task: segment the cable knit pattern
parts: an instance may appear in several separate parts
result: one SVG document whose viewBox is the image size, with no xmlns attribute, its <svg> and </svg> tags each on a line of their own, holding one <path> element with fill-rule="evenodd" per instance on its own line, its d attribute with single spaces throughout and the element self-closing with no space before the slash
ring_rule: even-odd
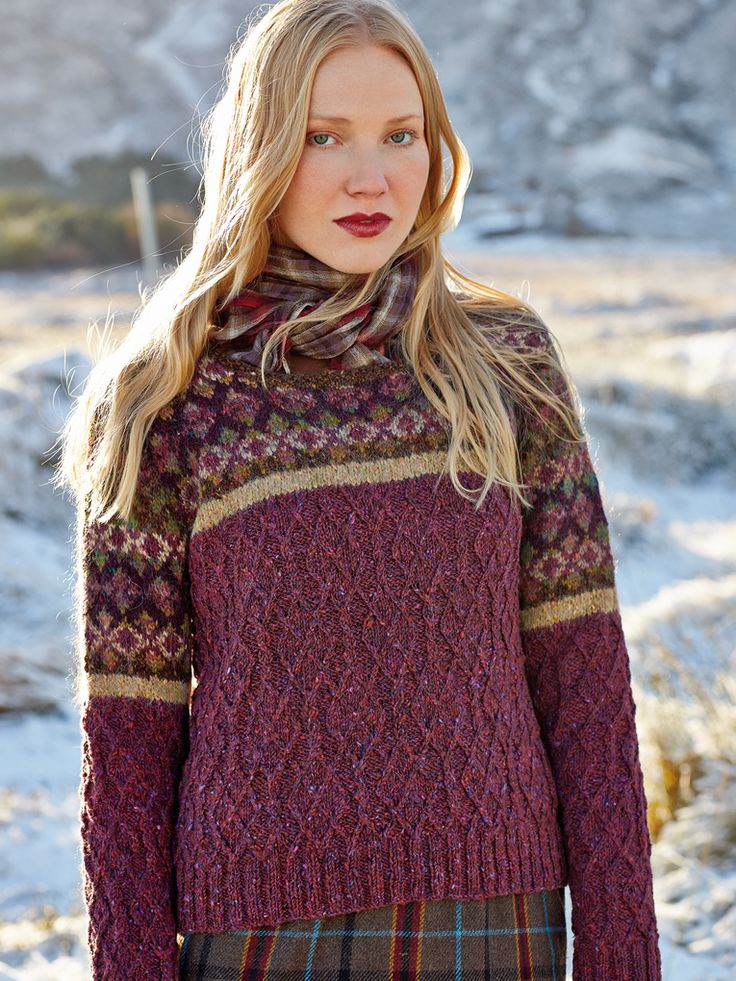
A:
<svg viewBox="0 0 736 981">
<path fill-rule="evenodd" d="M 82 511 L 78 535 L 87 695 L 83 714 L 82 831 L 93 979 L 178 979 L 177 932 L 221 932 L 423 899 L 471 899 L 571 885 L 575 981 L 657 981 L 661 978 L 644 796 L 628 663 L 617 602 L 606 520 L 587 447 L 550 437 L 538 421 L 519 431 L 530 510 L 497 486 L 477 512 L 442 473 L 448 442 L 445 427 L 406 366 L 380 363 L 316 375 L 273 376 L 264 392 L 257 369 L 213 349 L 201 358 L 190 386 L 157 416 L 145 442 L 135 513 L 131 522 L 91 523 Z M 480 487 L 479 476 L 463 472 L 465 486 Z"/>
</svg>

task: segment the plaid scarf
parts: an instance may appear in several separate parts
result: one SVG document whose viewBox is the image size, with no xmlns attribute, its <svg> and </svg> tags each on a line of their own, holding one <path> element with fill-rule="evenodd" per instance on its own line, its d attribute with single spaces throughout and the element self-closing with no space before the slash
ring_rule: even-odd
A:
<svg viewBox="0 0 736 981">
<path fill-rule="evenodd" d="M 355 296 L 365 280 L 365 276 L 338 271 L 302 250 L 271 242 L 265 268 L 237 297 L 219 311 L 216 321 L 218 328 L 210 335 L 217 341 L 228 345 L 232 355 L 260 367 L 262 351 L 271 333 L 281 322 L 297 320 L 305 312 L 318 308 L 341 287 L 355 281 L 358 287 L 352 291 Z M 351 368 L 375 361 L 384 362 L 392 359 L 386 356 L 386 345 L 401 329 L 413 305 L 417 282 L 416 254 L 411 252 L 394 259 L 382 288 L 374 299 L 361 305 L 333 324 L 311 323 L 301 328 L 297 325 L 282 343 L 272 350 L 265 366 L 266 371 L 289 370 L 283 356 L 290 350 L 304 356 L 325 359 L 329 368 Z M 242 342 L 247 337 L 253 337 L 252 345 L 244 349 Z"/>
</svg>

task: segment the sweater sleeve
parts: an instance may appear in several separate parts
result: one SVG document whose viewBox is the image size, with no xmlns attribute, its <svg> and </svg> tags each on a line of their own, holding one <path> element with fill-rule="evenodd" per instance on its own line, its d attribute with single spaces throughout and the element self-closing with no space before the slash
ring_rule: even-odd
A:
<svg viewBox="0 0 736 981">
<path fill-rule="evenodd" d="M 536 418 L 525 429 L 520 445 L 522 475 L 531 507 L 524 512 L 520 560 L 521 630 L 528 684 L 558 792 L 572 903 L 573 979 L 579 981 L 661 981 L 661 967 L 650 860 L 651 848 L 631 686 L 630 663 L 622 627 L 607 520 L 587 441 L 576 443 L 552 434 Z M 549 385 L 574 409 L 575 402 L 561 370 L 542 374 Z M 545 406 L 541 415 L 563 433 L 561 420 Z"/>
<path fill-rule="evenodd" d="M 88 920 L 87 937 L 92 981 L 175 981 L 179 978 L 172 849 L 179 774 L 188 748 L 188 706 L 193 635 L 187 572 L 188 523 L 181 469 L 157 417 L 145 441 L 132 520 L 114 519 L 104 523 L 90 520 L 87 497 L 78 506 L 76 524 L 76 611 L 79 642 L 77 699 L 81 710 L 82 762 L 80 787 L 81 875 Z"/>
</svg>

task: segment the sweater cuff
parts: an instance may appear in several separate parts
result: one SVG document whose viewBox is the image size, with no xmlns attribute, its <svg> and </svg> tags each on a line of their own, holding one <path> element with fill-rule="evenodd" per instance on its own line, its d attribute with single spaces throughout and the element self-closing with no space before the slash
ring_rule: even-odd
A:
<svg viewBox="0 0 736 981">
<path fill-rule="evenodd" d="M 624 940 L 616 946 L 609 946 L 575 939 L 573 947 L 573 966 L 572 975 L 573 981 L 661 981 L 661 959 L 658 934 L 634 940 Z"/>
</svg>

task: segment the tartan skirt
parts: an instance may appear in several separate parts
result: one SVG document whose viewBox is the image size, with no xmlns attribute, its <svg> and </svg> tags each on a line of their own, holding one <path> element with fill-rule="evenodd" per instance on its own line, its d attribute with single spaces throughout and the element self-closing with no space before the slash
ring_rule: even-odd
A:
<svg viewBox="0 0 736 981">
<path fill-rule="evenodd" d="M 451 898 L 417 901 L 308 920 L 295 920 L 275 925 L 224 933 L 183 933 L 179 958 L 180 981 L 303 981 L 390 981 L 394 979 L 432 981 L 565 981 L 567 954 L 564 887 L 538 892 L 459 901 Z"/>
</svg>

